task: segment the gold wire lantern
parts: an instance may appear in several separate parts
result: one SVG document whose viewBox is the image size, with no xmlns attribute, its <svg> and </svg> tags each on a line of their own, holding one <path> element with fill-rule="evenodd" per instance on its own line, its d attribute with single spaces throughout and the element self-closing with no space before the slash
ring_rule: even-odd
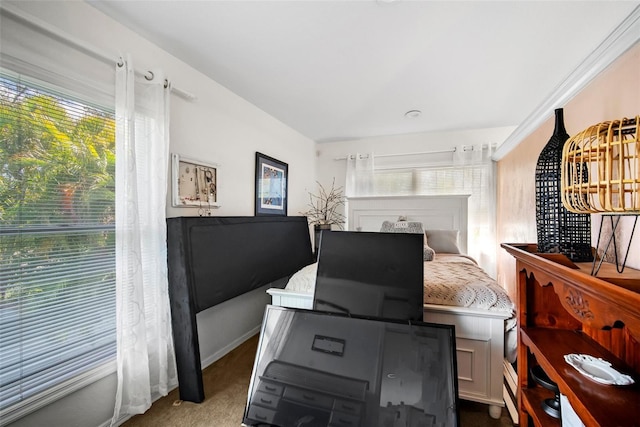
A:
<svg viewBox="0 0 640 427">
<path fill-rule="evenodd" d="M 562 202 L 568 211 L 579 213 L 640 214 L 640 115 L 632 119 L 625 119 L 603 122 L 590 127 L 570 138 L 563 147 L 561 178 L 562 182 Z"/>
</svg>

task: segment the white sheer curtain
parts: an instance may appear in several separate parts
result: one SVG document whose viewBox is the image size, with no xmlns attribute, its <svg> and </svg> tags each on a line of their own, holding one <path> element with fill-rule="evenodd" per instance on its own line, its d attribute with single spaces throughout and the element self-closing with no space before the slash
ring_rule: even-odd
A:
<svg viewBox="0 0 640 427">
<path fill-rule="evenodd" d="M 346 168 L 345 197 L 365 196 L 373 195 L 374 189 L 374 157 L 373 153 L 365 153 L 367 154 L 355 153 L 357 154 L 348 155 L 346 160 L 347 164 Z"/>
<path fill-rule="evenodd" d="M 497 273 L 496 266 L 496 198 L 495 165 L 491 158 L 494 148 L 491 144 L 487 145 L 477 144 L 456 147 L 453 160 L 454 165 L 461 168 L 463 177 L 459 184 L 469 195 L 468 218 L 468 254 L 475 258 L 490 276 L 495 278 Z"/>
<path fill-rule="evenodd" d="M 166 394 L 178 384 L 171 328 L 166 257 L 166 225 L 165 212 L 169 147 L 169 89 L 164 87 L 165 80 L 162 72 L 154 71 L 152 80 L 136 79 L 132 61 L 128 56 L 122 59 L 116 70 L 116 298 L 117 322 L 117 368 L 118 384 L 112 425 L 118 425 L 126 416 L 145 412 L 155 398 Z"/>
</svg>

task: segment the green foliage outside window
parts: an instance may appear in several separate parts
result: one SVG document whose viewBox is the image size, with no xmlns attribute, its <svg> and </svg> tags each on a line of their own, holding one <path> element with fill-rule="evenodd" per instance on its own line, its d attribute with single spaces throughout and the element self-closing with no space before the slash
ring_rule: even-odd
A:
<svg viewBox="0 0 640 427">
<path fill-rule="evenodd" d="M 3 224 L 39 225 L 52 224 L 75 224 L 95 221 L 96 215 L 104 223 L 113 223 L 114 217 L 112 206 L 108 207 L 103 202 L 114 202 L 115 146 L 113 117 L 99 110 L 33 91 L 16 83 L 13 91 L 5 86 L 0 94 L 0 164 L 1 168 L 0 195 L 0 218 Z M 92 207 L 97 203 L 105 205 L 103 212 L 93 212 Z"/>
<path fill-rule="evenodd" d="M 14 259 L 24 263 L 31 253 L 37 252 L 40 258 L 43 252 L 61 253 L 60 247 L 76 246 L 87 237 L 73 233 L 26 233 L 29 229 L 35 231 L 49 227 L 75 227 L 115 224 L 115 128 L 112 114 L 42 92 L 9 80 L 3 80 L 0 104 L 0 228 L 4 234 L 1 257 L 4 265 Z M 114 234 L 102 231 L 92 233 L 92 239 L 79 245 L 88 247 L 93 246 L 99 241 L 108 246 Z"/>
<path fill-rule="evenodd" d="M 49 372 L 54 381 L 77 374 L 75 369 L 53 370 L 67 362 L 75 366 L 87 366 L 113 356 L 115 349 L 115 124 L 112 112 L 20 81 L 0 73 L 0 319 L 2 323 L 0 345 L 3 349 L 3 366 L 0 375 L 0 409 L 24 399 L 22 384 L 32 375 L 42 377 Z"/>
</svg>

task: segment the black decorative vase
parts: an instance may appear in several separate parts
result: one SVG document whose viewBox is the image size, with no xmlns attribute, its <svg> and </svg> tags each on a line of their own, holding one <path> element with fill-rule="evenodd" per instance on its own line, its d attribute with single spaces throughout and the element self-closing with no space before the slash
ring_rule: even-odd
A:
<svg viewBox="0 0 640 427">
<path fill-rule="evenodd" d="M 555 127 L 554 132 L 549 141 L 542 151 L 538 159 L 535 178 L 536 190 L 536 215 L 538 247 L 538 252 L 545 253 L 562 253 L 574 262 L 589 262 L 593 260 L 591 245 L 591 230 L 590 215 L 570 212 L 562 205 L 561 168 L 563 146 L 569 137 L 565 129 L 563 117 L 563 109 L 555 109 Z"/>
</svg>

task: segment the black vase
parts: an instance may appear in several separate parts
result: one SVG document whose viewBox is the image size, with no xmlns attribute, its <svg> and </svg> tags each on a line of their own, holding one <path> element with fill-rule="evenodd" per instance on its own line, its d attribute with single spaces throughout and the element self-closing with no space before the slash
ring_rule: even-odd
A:
<svg viewBox="0 0 640 427">
<path fill-rule="evenodd" d="M 593 260 L 591 248 L 591 230 L 590 215 L 574 213 L 567 210 L 562 203 L 562 181 L 561 172 L 562 152 L 565 142 L 570 138 L 564 126 L 563 109 L 555 109 L 555 126 L 553 134 L 539 156 L 536 168 L 536 216 L 538 253 L 562 253 L 575 262 L 588 262 Z M 583 173 L 587 171 L 585 166 Z"/>
</svg>

